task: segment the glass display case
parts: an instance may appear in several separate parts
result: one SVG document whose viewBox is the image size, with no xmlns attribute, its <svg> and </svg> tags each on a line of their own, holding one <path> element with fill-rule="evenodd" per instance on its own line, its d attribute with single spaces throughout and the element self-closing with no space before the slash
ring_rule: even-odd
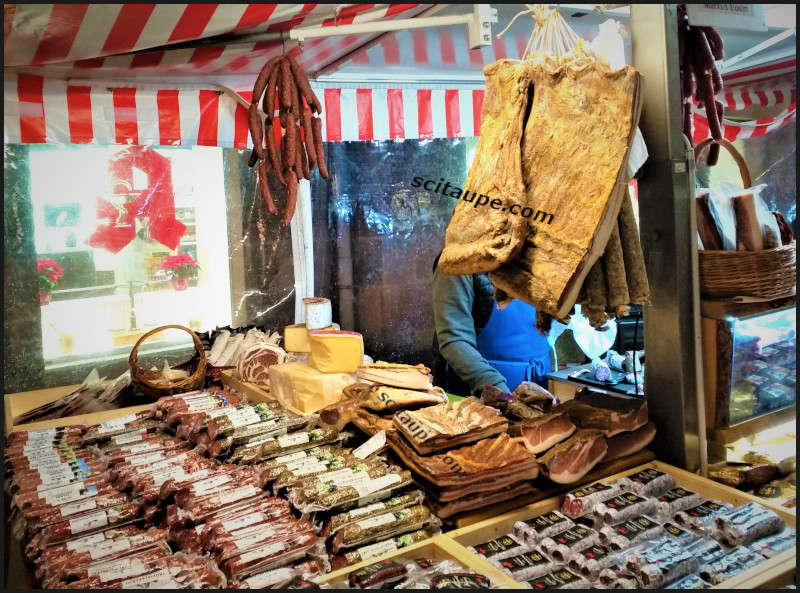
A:
<svg viewBox="0 0 800 593">
<path fill-rule="evenodd" d="M 736 424 L 769 412 L 790 406 L 796 402 L 796 308 L 763 314 L 745 319 L 730 318 L 733 346 L 730 403 L 730 424 Z"/>
<path fill-rule="evenodd" d="M 707 426 L 713 431 L 724 431 L 735 428 L 730 436 L 738 438 L 769 427 L 772 423 L 769 418 L 782 419 L 796 402 L 796 309 L 793 298 L 780 303 L 769 303 L 728 310 L 719 315 L 703 315 L 703 342 L 706 410 Z"/>
</svg>

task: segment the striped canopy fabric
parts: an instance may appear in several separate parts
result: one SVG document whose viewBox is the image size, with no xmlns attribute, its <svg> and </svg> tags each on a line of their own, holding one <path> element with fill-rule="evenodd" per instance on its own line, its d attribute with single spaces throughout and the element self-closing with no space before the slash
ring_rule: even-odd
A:
<svg viewBox="0 0 800 593">
<path fill-rule="evenodd" d="M 348 5 L 335 14 L 336 5 L 161 4 L 141 5 L 43 5 L 4 5 L 4 142 L 9 143 L 75 143 L 169 145 L 205 145 L 249 149 L 246 108 L 253 79 L 265 60 L 284 51 L 281 41 L 224 44 L 220 35 L 284 31 L 296 26 L 321 26 L 415 17 L 435 5 L 408 4 Z M 479 136 L 483 91 L 479 73 L 474 83 L 438 84 L 429 81 L 399 84 L 364 84 L 320 83 L 312 85 L 323 103 L 324 141 L 360 141 Z M 470 50 L 464 26 L 406 31 L 386 35 L 368 51 L 363 49 L 375 36 L 354 35 L 308 40 L 301 51 L 294 43 L 288 50 L 310 74 L 334 67 L 349 55 L 351 65 L 389 77 L 395 66 L 416 67 L 421 74 L 437 67 L 478 74 L 483 65 L 502 58 L 520 58 L 528 38 L 517 28 L 482 50 Z M 724 75 L 725 137 L 732 140 L 761 135 L 795 119 L 795 59 Z M 735 112 L 755 106 L 784 110 L 770 118 L 740 121 Z M 708 125 L 702 109 L 694 109 L 694 141 L 708 137 Z M 191 49 L 179 44 L 200 39 L 214 40 L 212 44 Z M 590 38 L 588 27 L 581 35 Z"/>
</svg>

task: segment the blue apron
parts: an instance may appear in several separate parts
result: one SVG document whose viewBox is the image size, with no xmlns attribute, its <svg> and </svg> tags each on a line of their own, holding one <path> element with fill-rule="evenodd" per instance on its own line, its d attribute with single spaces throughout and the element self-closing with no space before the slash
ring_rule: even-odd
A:
<svg viewBox="0 0 800 593">
<path fill-rule="evenodd" d="M 507 386 L 513 391 L 522 381 L 533 381 L 547 388 L 545 375 L 551 371 L 550 344 L 534 327 L 536 312 L 535 307 L 515 298 L 505 309 L 500 310 L 495 304 L 487 324 L 477 337 L 477 349 L 489 364 L 505 377 Z"/>
</svg>

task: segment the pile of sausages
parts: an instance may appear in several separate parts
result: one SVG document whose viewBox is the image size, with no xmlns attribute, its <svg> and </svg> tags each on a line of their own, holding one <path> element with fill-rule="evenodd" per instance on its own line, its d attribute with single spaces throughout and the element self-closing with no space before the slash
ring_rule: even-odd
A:
<svg viewBox="0 0 800 593">
<path fill-rule="evenodd" d="M 268 210 L 273 216 L 278 214 L 269 191 L 267 180 L 267 170 L 272 169 L 280 182 L 288 187 L 288 198 L 283 220 L 284 226 L 289 224 L 296 208 L 299 179 L 310 179 L 310 170 L 317 166 L 322 178 L 327 179 L 328 175 L 325 163 L 322 140 L 321 104 L 312 90 L 306 75 L 295 59 L 290 56 L 280 56 L 271 59 L 263 66 L 255 82 L 248 114 L 248 124 L 254 147 L 248 163 L 250 167 L 258 166 L 259 188 Z M 275 117 L 276 97 L 279 105 L 279 117 Z M 259 112 L 259 100 L 265 118 Z M 282 139 L 276 143 L 276 136 Z"/>
<path fill-rule="evenodd" d="M 718 142 L 723 136 L 722 127 L 724 104 L 715 97 L 722 92 L 723 82 L 714 60 L 722 60 L 724 56 L 722 39 L 713 27 L 688 26 L 688 18 L 683 7 L 678 8 L 678 29 L 681 91 L 683 106 L 683 132 L 692 143 L 692 97 L 696 92 L 698 108 L 705 108 L 711 137 Z M 720 150 L 719 143 L 713 143 L 710 147 L 706 165 L 712 166 L 717 163 Z"/>
</svg>

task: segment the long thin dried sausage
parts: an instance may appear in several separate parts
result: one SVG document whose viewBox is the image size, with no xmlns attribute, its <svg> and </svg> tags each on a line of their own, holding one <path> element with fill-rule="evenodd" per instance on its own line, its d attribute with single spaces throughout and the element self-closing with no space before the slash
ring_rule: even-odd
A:
<svg viewBox="0 0 800 593">
<path fill-rule="evenodd" d="M 280 62 L 281 71 L 280 80 L 280 105 L 282 109 L 291 109 L 292 105 L 292 91 L 295 86 L 295 83 L 292 77 L 290 65 L 289 61 L 284 57 Z"/>
<path fill-rule="evenodd" d="M 288 59 L 289 64 L 296 83 L 302 95 L 313 111 L 317 114 L 321 114 L 322 110 L 319 101 L 311 88 L 310 84 L 306 75 L 302 68 L 299 64 L 293 57 L 289 56 Z"/>
<path fill-rule="evenodd" d="M 300 129 L 296 127 L 295 133 L 297 137 L 296 148 L 297 157 L 296 158 L 295 169 L 298 174 L 298 178 L 301 176 L 307 180 L 310 180 L 308 159 L 303 142 L 301 140 L 300 135 L 301 137 Z"/>
<path fill-rule="evenodd" d="M 258 110 L 258 106 L 257 102 L 252 102 L 248 110 L 248 123 L 253 143 L 253 149 L 259 159 L 264 159 L 263 146 L 263 124 Z"/>
<path fill-rule="evenodd" d="M 313 136 L 317 158 L 317 165 L 319 169 L 320 175 L 323 179 L 329 179 L 329 174 L 325 162 L 325 160 L 322 137 L 322 124 L 320 118 L 314 117 L 312 122 L 313 126 Z"/>
<path fill-rule="evenodd" d="M 275 130 L 280 135 L 280 124 L 279 120 L 274 120 L 269 128 L 268 127 L 266 140 L 267 148 L 267 154 L 273 169 L 280 183 L 286 186 L 286 182 L 282 173 L 282 167 L 275 139 Z"/>
<path fill-rule="evenodd" d="M 262 109 L 266 116 L 267 121 L 271 123 L 273 119 L 276 108 L 275 99 L 275 95 L 278 77 L 281 68 L 277 66 L 273 69 L 268 80 L 267 85 L 262 104 Z"/>
<path fill-rule="evenodd" d="M 253 103 L 258 104 L 264 91 L 268 81 L 273 71 L 277 66 L 278 61 L 280 60 L 280 55 L 267 61 L 260 71 L 253 88 L 253 93 L 251 101 Z"/>
<path fill-rule="evenodd" d="M 298 129 L 296 125 L 296 119 L 295 114 L 289 112 L 286 117 L 286 128 L 284 140 L 286 144 L 286 149 L 285 160 L 283 160 L 283 166 L 289 168 L 294 167 L 297 155 L 296 151 L 297 135 Z"/>
<path fill-rule="evenodd" d="M 298 179 L 294 170 L 289 169 L 288 173 L 284 172 L 288 181 L 288 192 L 286 209 L 283 220 L 284 226 L 288 226 L 290 223 L 296 209 L 298 189 Z"/>
<path fill-rule="evenodd" d="M 615 309 L 617 316 L 626 314 L 629 310 L 628 306 L 630 299 L 626 278 L 624 259 L 618 225 L 614 224 L 603 257 L 604 270 L 607 281 L 607 304 Z"/>
<path fill-rule="evenodd" d="M 277 209 L 275 206 L 270 193 L 268 185 L 266 160 L 259 160 L 259 168 L 258 172 L 259 186 L 262 197 L 270 214 L 277 215 Z"/>
<path fill-rule="evenodd" d="M 317 163 L 316 147 L 314 141 L 314 137 L 313 126 L 311 120 L 311 114 L 308 107 L 304 106 L 302 109 L 302 121 L 303 135 L 308 162 L 309 170 L 313 170 Z"/>
</svg>

